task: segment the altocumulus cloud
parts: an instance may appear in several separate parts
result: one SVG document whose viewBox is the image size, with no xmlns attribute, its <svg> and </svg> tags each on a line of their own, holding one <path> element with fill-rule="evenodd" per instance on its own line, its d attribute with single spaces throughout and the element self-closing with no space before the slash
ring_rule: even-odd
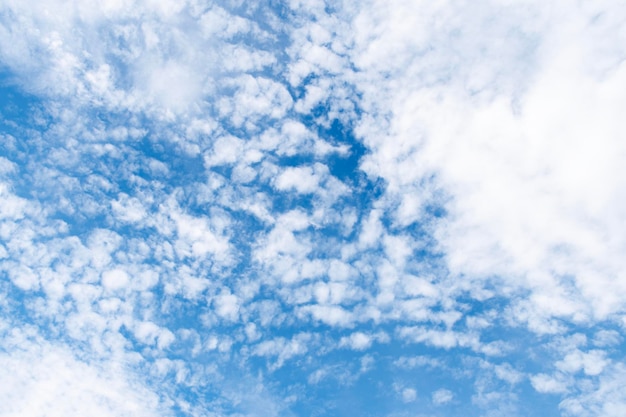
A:
<svg viewBox="0 0 626 417">
<path fill-rule="evenodd" d="M 573 2 L 505 1 L 269 1 L 251 5 L 238 1 L 34 2 L 9 0 L 0 5 L 0 365 L 0 415 L 37 417 L 62 415 L 145 416 L 465 415 L 476 416 L 621 416 L 626 406 L 624 344 L 626 301 L 626 150 L 622 112 L 626 105 L 625 33 L 626 7 L 609 0 Z"/>
</svg>

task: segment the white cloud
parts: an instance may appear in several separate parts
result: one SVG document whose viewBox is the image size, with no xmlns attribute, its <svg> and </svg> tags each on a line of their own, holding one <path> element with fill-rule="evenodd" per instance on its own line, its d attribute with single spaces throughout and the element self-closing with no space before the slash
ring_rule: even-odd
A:
<svg viewBox="0 0 626 417">
<path fill-rule="evenodd" d="M 535 390 L 541 393 L 545 393 L 556 394 L 563 393 L 567 392 L 567 383 L 561 378 L 557 376 L 552 376 L 545 374 L 536 374 L 538 375 L 533 375 L 530 379 L 532 385 Z"/>
<path fill-rule="evenodd" d="M 242 140 L 232 136 L 219 137 L 213 142 L 210 156 L 205 157 L 205 162 L 208 166 L 225 164 L 229 163 L 233 163 L 240 159 L 244 142 Z"/>
<path fill-rule="evenodd" d="M 142 343 L 149 345 L 155 345 L 160 349 L 166 348 L 176 339 L 172 332 L 167 329 L 159 327 L 156 323 L 148 321 L 138 322 L 134 330 L 135 337 Z"/>
<path fill-rule="evenodd" d="M 367 349 L 371 346 L 372 342 L 372 337 L 369 335 L 362 332 L 354 332 L 350 336 L 341 338 L 339 345 L 342 346 L 346 346 L 354 350 L 363 350 Z"/>
<path fill-rule="evenodd" d="M 402 327 L 397 330 L 400 337 L 415 343 L 425 343 L 432 346 L 440 348 L 449 349 L 457 347 L 466 347 L 477 351 L 483 348 L 476 334 L 467 332 L 467 333 L 450 330 L 442 330 L 432 329 L 426 326 L 414 326 L 410 327 Z"/>
<path fill-rule="evenodd" d="M 594 345 L 601 347 L 606 347 L 618 345 L 622 339 L 620 335 L 617 331 L 613 330 L 600 330 L 595 334 L 594 341 Z"/>
<path fill-rule="evenodd" d="M 252 351 L 253 355 L 269 357 L 276 357 L 276 362 L 270 367 L 274 369 L 282 367 L 285 361 L 297 356 L 303 355 L 308 352 L 311 340 L 311 335 L 307 333 L 301 333 L 296 335 L 289 340 L 281 337 L 264 341 L 256 345 Z"/>
<path fill-rule="evenodd" d="M 121 220 L 127 222 L 139 222 L 145 219 L 147 212 L 140 200 L 135 197 L 130 197 L 127 195 L 121 194 L 118 199 L 111 202 L 111 206 L 115 215 Z"/>
<path fill-rule="evenodd" d="M 443 367 L 443 363 L 439 360 L 428 356 L 416 356 L 412 357 L 401 357 L 395 361 L 394 360 L 394 365 L 401 368 L 412 369 L 418 367 L 430 367 L 432 368 Z"/>
<path fill-rule="evenodd" d="M 19 219 L 23 217 L 27 208 L 27 201 L 10 192 L 8 185 L 0 182 L 0 200 L 3 204 L 0 204 L 0 219 L 13 219 L 11 220 Z"/>
<path fill-rule="evenodd" d="M 228 254 L 230 247 L 227 237 L 220 234 L 219 232 L 222 227 L 217 222 L 217 216 L 211 219 L 202 216 L 197 217 L 184 213 L 176 202 L 168 202 L 168 206 L 161 207 L 166 215 L 174 221 L 178 238 L 175 244 L 175 248 L 181 257 L 201 257 L 211 254 L 215 256 L 219 256 L 219 260 L 226 263 L 229 261 Z"/>
<path fill-rule="evenodd" d="M 432 393 L 432 402 L 436 405 L 441 405 L 451 402 L 454 397 L 453 393 L 449 390 L 445 389 L 441 389 L 437 390 Z"/>
<path fill-rule="evenodd" d="M 160 404 L 159 396 L 128 374 L 120 364 L 88 363 L 77 358 L 67 349 L 40 340 L 34 341 L 21 340 L 18 346 L 12 345 L 11 351 L 0 354 L 0 365 L 5 373 L 0 389 L 0 414 L 9 416 L 44 417 L 56 417 L 72 415 L 124 416 L 166 416 L 170 414 L 166 407 Z"/>
<path fill-rule="evenodd" d="M 312 167 L 294 167 L 285 169 L 276 180 L 276 187 L 280 190 L 294 190 L 300 193 L 307 194 L 315 192 L 318 188 L 321 180 L 319 170 Z"/>
<path fill-rule="evenodd" d="M 607 365 L 609 365 L 610 361 L 606 359 L 606 353 L 599 350 L 592 350 L 588 352 L 583 352 L 579 350 L 574 350 L 576 351 L 567 354 L 562 360 L 557 362 L 556 365 L 557 369 L 566 372 L 573 373 L 582 370 L 587 375 L 599 375 Z"/>
<path fill-rule="evenodd" d="M 142 75 L 149 74 L 145 80 L 138 79 L 140 83 L 145 83 L 144 90 L 149 96 L 153 100 L 162 108 L 178 113 L 186 110 L 191 106 L 197 103 L 201 98 L 203 88 L 201 76 L 192 69 L 186 66 L 173 62 L 168 62 L 161 66 L 156 66 L 152 63 L 148 63 L 149 67 L 141 70 Z"/>
<path fill-rule="evenodd" d="M 413 402 L 415 401 L 417 397 L 417 393 L 415 389 L 411 388 L 404 388 L 401 393 L 402 398 L 403 402 L 408 403 Z"/>
<path fill-rule="evenodd" d="M 216 297 L 214 303 L 215 303 L 216 313 L 221 317 L 228 320 L 237 320 L 238 316 L 239 316 L 240 302 L 237 296 L 228 293 L 224 293 Z"/>
<path fill-rule="evenodd" d="M 425 204 L 443 204 L 447 214 L 431 225 L 450 271 L 476 289 L 497 275 L 497 288 L 506 293 L 508 287 L 529 289 L 535 295 L 530 301 L 539 316 L 568 318 L 575 322 L 607 318 L 623 309 L 622 253 L 626 244 L 620 233 L 624 210 L 623 181 L 623 118 L 616 113 L 624 100 L 624 71 L 618 50 L 596 46 L 623 42 L 615 17 L 609 4 L 563 7 L 563 14 L 554 15 L 541 2 L 487 4 L 481 2 L 468 9 L 463 5 L 396 2 L 381 7 L 374 2 L 356 12 L 351 38 L 355 43 L 352 59 L 361 71 L 355 81 L 362 94 L 366 114 L 356 131 L 371 151 L 360 166 L 373 176 L 383 177 L 389 184 L 383 202 L 402 226 L 421 219 Z M 375 223 L 368 223 L 362 235 L 363 243 L 376 241 Z M 557 296 L 560 302 L 542 303 Z M 605 18 L 593 20 L 604 11 Z"/>
<path fill-rule="evenodd" d="M 121 269 L 115 269 L 111 270 L 108 270 L 102 273 L 102 285 L 108 290 L 113 291 L 122 289 L 126 288 L 129 284 L 130 279 L 127 272 Z"/>
<path fill-rule="evenodd" d="M 224 9 L 215 5 L 201 15 L 200 19 L 200 23 L 204 35 L 210 38 L 217 36 L 221 36 L 229 39 L 236 35 L 248 32 L 256 28 L 254 23 L 239 16 L 234 16 Z"/>
<path fill-rule="evenodd" d="M 262 117 L 269 117 L 276 119 L 284 117 L 292 105 L 292 99 L 288 92 L 284 86 L 270 79 L 261 77 L 254 77 L 250 75 L 244 75 L 240 77 L 231 80 L 226 84 L 229 84 L 237 90 L 232 99 L 224 97 L 218 104 L 221 117 L 229 117 L 232 123 L 236 126 L 244 126 L 249 122 L 255 122 Z"/>
<path fill-rule="evenodd" d="M 369 215 L 366 221 L 363 223 L 361 232 L 359 238 L 359 244 L 363 247 L 373 246 L 374 244 L 378 242 L 379 238 L 382 233 L 382 225 L 380 221 L 381 214 L 380 210 L 372 210 Z"/>
<path fill-rule="evenodd" d="M 340 3 L 332 7 L 321 1 L 289 2 L 290 21 L 280 21 L 268 9 L 235 1 L 219 7 L 190 2 L 47 2 L 45 6 L 9 1 L 0 7 L 0 58 L 23 89 L 43 99 L 37 134 L 23 128 L 24 153 L 8 140 L 19 164 L 0 158 L 0 235 L 1 267 L 10 289 L 24 295 L 25 322 L 33 315 L 41 326 L 73 341 L 99 357 L 158 357 L 157 370 L 168 389 L 183 380 L 201 387 L 205 379 L 185 376 L 203 348 L 220 368 L 249 355 L 268 358 L 270 371 L 299 356 L 308 367 L 339 346 L 357 351 L 373 350 L 390 339 L 425 344 L 435 352 L 463 349 L 469 355 L 504 356 L 517 345 L 500 340 L 482 341 L 503 326 L 523 326 L 549 340 L 578 324 L 590 327 L 606 319 L 623 325 L 624 299 L 624 156 L 622 110 L 625 104 L 621 20 L 624 10 L 607 2 L 559 5 L 557 14 L 542 2 L 391 2 Z M 623 401 L 621 369 L 610 355 L 622 339 L 613 331 L 599 330 L 589 343 L 547 347 L 560 353 L 552 374 L 544 367 L 528 378 L 537 392 L 563 394 L 562 410 L 574 414 L 616 414 Z M 145 397 L 153 401 L 140 412 L 157 414 L 157 400 L 132 384 L 64 351 L 50 348 L 51 358 L 61 358 L 60 376 L 46 370 L 41 386 L 25 381 L 36 373 L 29 368 L 15 376 L 16 385 L 39 394 L 30 411 L 39 416 L 46 405 L 65 414 L 128 415 Z M 343 136 L 355 134 L 363 147 L 358 171 L 344 183 L 331 174 L 350 153 Z M 485 366 L 509 390 L 526 378 L 524 369 L 504 364 Z M 423 366 L 448 371 L 437 359 L 420 357 L 397 361 L 398 368 Z M 178 340 L 188 324 L 231 331 Z M 478 388 L 477 403 L 493 405 L 513 397 Z M 500 300 L 505 308 L 474 315 L 472 301 Z M 189 367 L 167 360 L 170 347 L 185 356 L 185 341 L 190 343 Z M 74 385 L 83 372 L 94 385 L 111 385 L 114 394 Z M 2 358 L 8 366 L 34 359 L 16 348 Z M 333 368 L 305 369 L 311 383 L 321 382 Z M 442 405 L 455 398 L 450 390 L 434 391 L 431 402 Z M 406 402 L 418 401 L 416 390 L 402 386 L 396 393 Z M 46 396 L 68 390 L 67 406 Z M 315 350 L 330 331 L 335 345 Z M 78 396 L 93 397 L 92 405 L 75 403 Z M 280 166 L 285 159 L 306 161 L 296 166 Z M 132 338 L 142 346 L 129 354 Z M 391 337 L 375 327 L 388 325 Z M 185 309 L 205 309 L 198 317 Z M 46 369 L 53 366 L 42 352 Z"/>
<path fill-rule="evenodd" d="M 356 271 L 348 264 L 335 259 L 336 260 L 331 260 L 328 273 L 330 278 L 337 281 L 344 281 L 349 279 L 355 275 Z"/>
<path fill-rule="evenodd" d="M 503 363 L 505 364 L 496 365 L 494 369 L 497 377 L 511 384 L 516 384 L 520 382 L 524 379 L 524 375 L 522 373 L 515 369 L 508 363 Z"/>
<path fill-rule="evenodd" d="M 339 306 L 329 305 L 308 305 L 299 308 L 298 311 L 300 317 L 305 317 L 309 315 L 315 320 L 331 326 L 346 327 L 351 327 L 356 319 L 353 313 Z"/>
<path fill-rule="evenodd" d="M 4 175 L 15 172 L 17 170 L 17 166 L 15 163 L 4 157 L 0 157 L 0 175 Z"/>
<path fill-rule="evenodd" d="M 617 417 L 621 415 L 626 404 L 626 392 L 624 389 L 624 384 L 626 375 L 623 365 L 619 364 L 600 376 L 598 385 L 588 385 L 584 391 L 578 395 L 569 396 L 560 403 L 560 407 L 566 415 L 579 417 L 599 415 L 610 417 Z"/>
</svg>

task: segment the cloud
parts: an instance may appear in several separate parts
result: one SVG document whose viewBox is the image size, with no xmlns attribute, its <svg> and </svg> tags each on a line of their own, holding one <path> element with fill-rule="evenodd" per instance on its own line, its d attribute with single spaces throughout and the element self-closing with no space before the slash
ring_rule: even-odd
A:
<svg viewBox="0 0 626 417">
<path fill-rule="evenodd" d="M 370 347 L 372 343 L 372 337 L 364 333 L 360 332 L 356 332 L 347 337 L 345 337 L 340 340 L 340 346 L 347 346 L 355 350 L 364 350 Z"/>
<path fill-rule="evenodd" d="M 416 390 L 411 388 L 404 388 L 401 393 L 403 402 L 408 403 L 413 402 L 416 400 L 417 396 Z"/>
<path fill-rule="evenodd" d="M 348 327 L 352 326 L 356 318 L 353 313 L 339 306 L 331 305 L 323 305 L 315 304 L 301 307 L 298 311 L 301 317 L 306 317 L 310 315 L 315 321 L 318 321 L 331 326 Z"/>
<path fill-rule="evenodd" d="M 300 193 L 312 193 L 316 191 L 319 186 L 320 178 L 320 170 L 322 175 L 325 172 L 321 166 L 319 170 L 317 166 L 313 168 L 309 167 L 302 167 L 288 168 L 283 171 L 277 179 L 276 185 L 279 190 L 294 190 Z"/>
<path fill-rule="evenodd" d="M 599 383 L 593 386 L 581 395 L 570 396 L 561 402 L 560 405 L 566 415 L 577 416 L 606 415 L 611 417 L 618 416 L 625 404 L 625 400 L 623 387 L 624 377 L 624 371 L 623 366 L 619 365 L 605 375 L 601 377 Z"/>
<path fill-rule="evenodd" d="M 114 290 L 124 289 L 129 283 L 129 277 L 125 270 L 119 269 L 105 271 L 102 275 L 102 284 L 107 290 L 116 291 Z"/>
<path fill-rule="evenodd" d="M 230 320 L 236 320 L 238 317 L 240 307 L 238 297 L 232 294 L 225 293 L 218 296 L 215 300 L 216 309 L 216 313 L 223 318 Z"/>
<path fill-rule="evenodd" d="M 624 323 L 624 150 L 620 109 L 624 108 L 623 7 L 606 2 L 552 6 L 539 2 L 409 2 L 328 3 L 317 1 L 262 4 L 175 2 L 49 2 L 41 7 L 30 2 L 8 2 L 0 6 L 0 58 L 8 78 L 2 81 L 1 125 L 7 145 L 0 162 L 0 273 L 7 278 L 0 285 L 1 329 L 26 328 L 45 336 L 8 345 L 0 358 L 14 372 L 1 392 L 6 413 L 57 414 L 240 415 L 305 413 L 342 413 L 355 402 L 371 405 L 369 392 L 390 381 L 403 381 L 378 402 L 394 406 L 369 412 L 383 414 L 452 403 L 479 409 L 483 415 L 514 415 L 543 394 L 555 395 L 564 414 L 614 416 L 622 405 L 621 328 Z M 233 387 L 241 377 L 258 376 L 245 390 Z M 421 385 L 421 372 L 432 374 L 432 383 Z M 36 373 L 31 363 L 41 363 L 45 372 Z M 521 388 L 529 380 L 535 393 Z"/>
<path fill-rule="evenodd" d="M 432 402 L 436 405 L 441 405 L 451 402 L 454 397 L 453 393 L 449 390 L 445 389 L 441 389 L 437 390 L 432 393 Z"/>
<path fill-rule="evenodd" d="M 2 198 L 2 208 L 0 212 L 0 218 L 5 219 L 19 219 L 23 217 L 27 205 L 27 201 L 11 193 L 6 184 L 0 184 L 0 198 Z"/>
<path fill-rule="evenodd" d="M 3 352 L 0 356 L 0 362 L 6 373 L 0 392 L 1 403 L 0 412 L 5 415 L 19 415 L 32 417 L 43 416 L 61 416 L 81 414 L 109 416 L 171 416 L 167 406 L 161 403 L 160 396 L 133 378 L 119 363 L 109 367 L 105 364 L 87 363 L 75 357 L 74 353 L 63 347 L 54 345 L 40 339 L 34 340 L 11 340 L 8 345 L 5 337 L 3 345 L 12 348 L 10 352 Z"/>
<path fill-rule="evenodd" d="M 556 367 L 563 372 L 573 373 L 582 370 L 587 375 L 599 375 L 605 367 L 610 363 L 605 357 L 605 352 L 597 350 L 592 350 L 586 353 L 579 350 L 577 350 L 568 354 L 560 361 L 556 363 Z"/>
<path fill-rule="evenodd" d="M 264 341 L 256 345 L 252 351 L 253 355 L 269 357 L 276 357 L 276 362 L 271 366 L 271 370 L 282 367 L 285 361 L 297 356 L 306 354 L 309 350 L 308 345 L 312 340 L 311 334 L 306 333 L 301 333 L 288 340 L 282 337 Z"/>
<path fill-rule="evenodd" d="M 373 119 L 364 118 L 357 131 L 372 151 L 362 162 L 363 169 L 388 181 L 387 201 L 402 201 L 396 215 L 400 224 L 410 224 L 423 216 L 424 207 L 434 196 L 430 187 L 421 186 L 432 178 L 447 198 L 431 202 L 445 207 L 447 215 L 432 226 L 451 273 L 476 279 L 476 285 L 497 275 L 500 287 L 523 287 L 550 299 L 567 288 L 567 276 L 573 277 L 575 290 L 550 307 L 533 301 L 533 307 L 549 316 L 567 317 L 576 321 L 594 318 L 602 319 L 623 309 L 616 294 L 623 292 L 616 255 L 624 244 L 619 237 L 604 241 L 602 236 L 612 235 L 620 219 L 622 166 L 619 136 L 621 119 L 614 114 L 621 97 L 622 69 L 614 59 L 616 51 L 601 51 L 594 47 L 603 35 L 616 40 L 620 37 L 611 18 L 592 21 L 593 15 L 603 9 L 567 8 L 566 19 L 548 14 L 542 6 L 531 2 L 523 12 L 518 4 L 478 5 L 465 13 L 453 7 L 414 5 L 397 2 L 380 11 L 375 7 L 360 10 L 356 19 L 354 62 L 361 68 L 364 105 Z M 454 31 L 479 35 L 453 37 Z M 461 20 L 454 19 L 457 12 L 467 17 Z M 373 89 L 367 86 L 382 84 L 386 87 Z M 568 306 L 551 312 L 555 305 Z M 581 301 L 567 304 L 574 296 Z M 381 136 L 380 126 L 389 126 Z M 418 33 L 406 29 L 420 27 Z"/>
</svg>

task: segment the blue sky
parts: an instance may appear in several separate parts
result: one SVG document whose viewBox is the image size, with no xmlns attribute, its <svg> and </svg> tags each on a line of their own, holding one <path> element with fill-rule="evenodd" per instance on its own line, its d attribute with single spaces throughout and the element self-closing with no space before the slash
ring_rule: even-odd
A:
<svg viewBox="0 0 626 417">
<path fill-rule="evenodd" d="M 0 5 L 0 370 L 0 416 L 49 417 L 78 415 L 159 417 L 352 416 L 623 416 L 626 409 L 625 329 L 626 325 L 626 148 L 623 110 L 626 106 L 626 8 L 614 1 L 342 1 L 300 0 L 263 2 L 174 0 L 6 2 Z"/>
</svg>

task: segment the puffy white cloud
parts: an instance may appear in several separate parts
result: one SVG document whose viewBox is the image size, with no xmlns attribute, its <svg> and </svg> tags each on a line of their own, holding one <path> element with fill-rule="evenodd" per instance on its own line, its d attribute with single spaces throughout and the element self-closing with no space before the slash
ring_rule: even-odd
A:
<svg viewBox="0 0 626 417">
<path fill-rule="evenodd" d="M 113 291 L 123 289 L 127 287 L 130 279 L 127 272 L 121 269 L 114 269 L 112 270 L 108 270 L 102 273 L 102 285 L 108 290 Z"/>
<path fill-rule="evenodd" d="M 575 350 L 574 352 L 569 353 L 560 361 L 555 364 L 558 369 L 564 372 L 573 373 L 582 370 L 587 375 L 599 375 L 609 363 L 605 356 L 607 356 L 605 352 L 598 350 L 592 350 L 588 352 L 583 352 L 579 350 Z"/>
<path fill-rule="evenodd" d="M 142 343 L 149 345 L 157 345 L 159 349 L 167 348 L 175 339 L 175 336 L 167 329 L 162 328 L 152 322 L 145 321 L 136 323 L 134 331 L 135 337 Z"/>
<path fill-rule="evenodd" d="M 23 217 L 27 205 L 27 201 L 13 194 L 8 190 L 8 186 L 5 184 L 0 184 L 0 196 L 2 203 L 2 208 L 0 212 L 0 219 L 18 219 Z"/>
<path fill-rule="evenodd" d="M 277 119 L 285 116 L 292 105 L 292 99 L 285 87 L 281 84 L 267 78 L 259 77 L 254 77 L 250 75 L 244 75 L 240 77 L 233 79 L 226 83 L 226 86 L 230 86 L 236 89 L 235 95 L 231 98 L 224 97 L 218 104 L 219 113 L 223 117 L 228 117 L 235 126 L 245 126 L 249 122 L 251 123 L 256 122 L 263 117 L 269 117 L 273 119 Z"/>
<path fill-rule="evenodd" d="M 364 350 L 370 347 L 372 343 L 372 337 L 369 335 L 362 332 L 356 332 L 347 337 L 343 337 L 340 341 L 340 346 L 347 346 L 355 350 Z"/>
<path fill-rule="evenodd" d="M 140 200 L 135 197 L 130 197 L 127 195 L 122 195 L 116 200 L 111 202 L 111 206 L 114 214 L 121 220 L 127 222 L 139 222 L 145 219 L 147 212 Z"/>
<path fill-rule="evenodd" d="M 402 398 L 403 402 L 408 403 L 413 402 L 415 401 L 417 397 L 417 393 L 415 389 L 411 388 L 404 388 L 401 393 Z"/>
<path fill-rule="evenodd" d="M 563 393 L 567 392 L 567 382 L 558 376 L 552 376 L 545 374 L 538 374 L 531 377 L 530 380 L 533 387 L 536 390 L 541 393 Z"/>
<path fill-rule="evenodd" d="M 453 393 L 449 390 L 445 389 L 441 389 L 437 390 L 432 393 L 432 402 L 436 405 L 440 405 L 445 404 L 451 401 L 454 397 Z"/>
<path fill-rule="evenodd" d="M 216 297 L 214 302 L 216 309 L 216 313 L 221 317 L 228 320 L 235 320 L 238 318 L 240 306 L 238 297 L 232 294 L 226 293 L 220 295 Z"/>
<path fill-rule="evenodd" d="M 299 308 L 298 312 L 301 317 L 306 317 L 310 315 L 314 320 L 319 321 L 330 326 L 351 327 L 356 319 L 353 313 L 339 306 L 331 305 L 324 305 L 315 304 L 311 305 L 307 305 Z"/>
<path fill-rule="evenodd" d="M 320 174 L 324 174 L 324 169 L 315 169 L 319 166 L 313 167 L 294 167 L 285 169 L 279 176 L 276 181 L 276 187 L 280 190 L 294 190 L 300 193 L 312 193 L 317 191 L 321 179 Z"/>
<path fill-rule="evenodd" d="M 508 363 L 503 363 L 505 364 L 496 365 L 494 369 L 497 377 L 511 384 L 516 384 L 520 382 L 524 379 L 524 375 L 522 373 L 515 369 Z"/>
<path fill-rule="evenodd" d="M 210 254 L 219 257 L 220 262 L 228 262 L 228 253 L 230 249 L 230 245 L 228 241 L 228 237 L 220 233 L 224 227 L 218 222 L 219 218 L 208 219 L 204 217 L 195 217 L 185 213 L 179 208 L 177 203 L 169 201 L 167 206 L 162 207 L 163 213 L 173 221 L 175 226 L 177 239 L 174 246 L 180 257 L 202 257 Z"/>
</svg>

